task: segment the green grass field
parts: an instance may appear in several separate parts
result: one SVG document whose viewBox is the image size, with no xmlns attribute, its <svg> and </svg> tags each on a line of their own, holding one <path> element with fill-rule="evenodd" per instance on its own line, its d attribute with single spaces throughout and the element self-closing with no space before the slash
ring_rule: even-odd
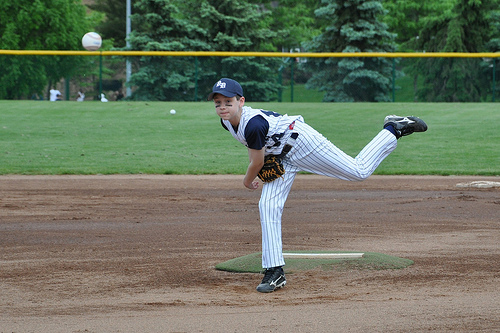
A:
<svg viewBox="0 0 500 333">
<path fill-rule="evenodd" d="M 0 174 L 244 174 L 248 160 L 246 149 L 223 130 L 211 102 L 188 103 L 184 102 L 74 102 L 0 101 Z M 312 125 L 348 154 L 355 156 L 382 127 L 383 118 L 388 114 L 415 115 L 422 117 L 430 125 L 427 133 L 418 133 L 401 139 L 396 150 L 377 169 L 377 174 L 487 175 L 500 175 L 500 108 L 498 104 L 485 103 L 471 104 L 377 103 L 247 103 L 247 105 L 292 115 L 301 114 Z M 168 114 L 171 108 L 178 110 L 176 115 Z"/>
</svg>

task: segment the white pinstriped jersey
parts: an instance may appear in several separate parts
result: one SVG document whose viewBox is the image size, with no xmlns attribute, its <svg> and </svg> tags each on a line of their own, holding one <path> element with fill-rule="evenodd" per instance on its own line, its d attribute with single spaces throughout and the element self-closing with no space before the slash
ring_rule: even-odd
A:
<svg viewBox="0 0 500 333">
<path fill-rule="evenodd" d="M 231 125 L 230 122 L 226 120 L 222 120 L 224 126 L 233 136 L 233 137 L 244 145 L 248 147 L 247 140 L 245 136 L 246 131 L 249 121 L 256 116 L 261 116 L 269 123 L 269 129 L 265 139 L 265 155 L 279 155 L 288 139 L 293 132 L 290 125 L 297 121 L 303 122 L 302 116 L 294 116 L 282 115 L 275 112 L 258 109 L 254 109 L 244 105 L 239 125 L 236 131 Z"/>
<path fill-rule="evenodd" d="M 313 128 L 304 122 L 296 122 L 294 129 L 299 135 L 292 149 L 282 161 L 286 172 L 281 178 L 269 183 L 264 183 L 259 204 L 259 208 L 262 232 L 262 267 L 267 268 L 285 265 L 282 248 L 281 219 L 285 203 L 297 172 L 304 171 L 350 181 L 357 181 L 365 179 L 371 175 L 377 167 L 397 146 L 397 138 L 387 130 L 383 129 L 366 145 L 356 157 L 352 157 L 346 154 Z"/>
<path fill-rule="evenodd" d="M 282 243 L 281 220 L 284 206 L 297 172 L 304 171 L 341 179 L 353 181 L 363 180 L 372 174 L 378 166 L 397 146 L 397 139 L 392 133 L 384 129 L 367 144 L 355 158 L 346 154 L 313 128 L 304 122 L 301 116 L 280 115 L 269 111 L 254 109 L 244 106 L 238 128 L 234 129 L 229 121 L 221 120 L 224 127 L 240 142 L 249 148 L 249 144 L 245 136 L 247 127 L 252 120 L 250 127 L 261 128 L 263 124 L 251 119 L 260 115 L 268 122 L 269 128 L 265 136 L 266 155 L 272 154 L 279 155 L 290 136 L 294 132 L 298 134 L 291 150 L 283 159 L 285 173 L 281 178 L 269 183 L 264 183 L 259 204 L 259 208 L 262 233 L 262 267 L 267 268 L 281 266 L 285 264 L 282 251 Z M 257 142 L 262 145 L 262 137 Z M 257 134 L 263 135 L 261 131 Z"/>
</svg>

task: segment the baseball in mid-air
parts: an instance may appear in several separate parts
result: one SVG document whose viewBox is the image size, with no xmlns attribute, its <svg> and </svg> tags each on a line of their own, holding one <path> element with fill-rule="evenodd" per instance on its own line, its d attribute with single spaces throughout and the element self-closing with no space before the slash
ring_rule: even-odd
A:
<svg viewBox="0 0 500 333">
<path fill-rule="evenodd" d="M 172 109 L 170 110 L 170 114 L 174 115 L 175 113 L 176 115 L 176 110 Z"/>
<path fill-rule="evenodd" d="M 102 43 L 102 39 L 100 35 L 98 33 L 94 32 L 88 32 L 83 36 L 82 41 L 82 46 L 86 49 L 90 51 L 95 51 L 99 49 L 101 47 Z"/>
</svg>

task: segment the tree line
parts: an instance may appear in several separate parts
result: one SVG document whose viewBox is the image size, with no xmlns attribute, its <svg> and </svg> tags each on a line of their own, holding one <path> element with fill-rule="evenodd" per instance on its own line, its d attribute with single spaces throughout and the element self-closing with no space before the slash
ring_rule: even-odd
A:
<svg viewBox="0 0 500 333">
<path fill-rule="evenodd" d="M 277 1 L 237 0 L 132 0 L 132 30 L 128 49 L 125 42 L 125 0 L 97 0 L 87 7 L 78 0 L 5 0 L 0 3 L 0 49 L 81 50 L 80 38 L 86 31 L 97 31 L 104 37 L 103 49 L 162 51 L 222 51 L 385 52 L 500 52 L 500 0 L 444 0 L 438 1 L 416 0 L 281 0 Z M 491 95 L 493 75 L 500 77 L 500 71 L 492 72 L 492 59 L 420 58 L 412 61 L 398 60 L 396 72 L 390 58 L 312 58 L 293 64 L 288 59 L 253 57 L 133 57 L 133 72 L 130 83 L 133 88 L 131 99 L 165 101 L 203 99 L 219 77 L 231 77 L 240 81 L 251 100 L 267 101 L 276 99 L 284 81 L 294 76 L 309 88 L 324 92 L 324 102 L 389 101 L 393 76 L 411 76 L 418 101 L 455 102 L 484 102 Z M 82 78 L 96 72 L 91 57 L 72 57 L 0 56 L 0 99 L 20 99 L 35 93 L 43 94 L 46 88 L 64 77 Z M 105 70 L 111 73 L 121 68 L 122 59 L 108 62 Z"/>
</svg>

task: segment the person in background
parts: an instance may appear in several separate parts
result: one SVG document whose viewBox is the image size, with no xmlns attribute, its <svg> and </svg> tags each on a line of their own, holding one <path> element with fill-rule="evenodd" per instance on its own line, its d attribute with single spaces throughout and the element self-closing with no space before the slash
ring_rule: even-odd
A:
<svg viewBox="0 0 500 333">
<path fill-rule="evenodd" d="M 78 95 L 76 100 L 79 102 L 83 102 L 85 98 L 85 96 L 84 92 L 80 89 L 78 92 Z"/>
<path fill-rule="evenodd" d="M 124 95 L 121 89 L 117 91 L 116 91 L 114 95 L 115 99 L 115 101 L 121 101 L 124 97 Z"/>
<path fill-rule="evenodd" d="M 55 88 L 50 89 L 49 94 L 50 92 L 50 101 L 56 101 L 61 100 L 60 97 L 62 96 L 61 92 L 54 87 Z M 58 98 L 59 95 L 59 100 Z"/>
</svg>

